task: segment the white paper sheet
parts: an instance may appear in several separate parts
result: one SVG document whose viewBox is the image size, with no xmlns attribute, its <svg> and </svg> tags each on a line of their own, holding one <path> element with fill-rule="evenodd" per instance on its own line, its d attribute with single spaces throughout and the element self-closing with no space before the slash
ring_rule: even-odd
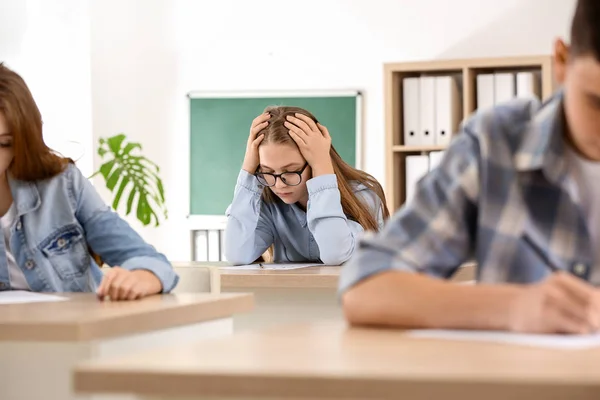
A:
<svg viewBox="0 0 600 400">
<path fill-rule="evenodd" d="M 64 301 L 68 300 L 67 298 L 53 295 L 24 291 L 0 291 L 0 305 L 7 304 L 34 303 L 32 302 L 49 302 Z"/>
<path fill-rule="evenodd" d="M 310 264 L 284 263 L 276 263 L 260 264 L 255 264 L 236 266 L 232 266 L 220 267 L 220 269 L 250 270 L 289 270 L 305 268 L 317 266 L 323 266 L 323 264 L 316 263 Z"/>
<path fill-rule="evenodd" d="M 549 334 L 545 335 L 537 334 L 525 334 L 497 331 L 437 330 L 411 330 L 406 333 L 411 337 L 447 340 L 468 341 L 500 343 L 506 344 L 561 349 L 584 349 L 600 346 L 600 334 L 580 335 L 565 335 Z"/>
</svg>

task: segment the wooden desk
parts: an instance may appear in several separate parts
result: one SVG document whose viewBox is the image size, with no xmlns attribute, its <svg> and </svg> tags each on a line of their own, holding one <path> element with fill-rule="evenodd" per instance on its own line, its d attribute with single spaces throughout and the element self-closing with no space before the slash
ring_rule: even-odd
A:
<svg viewBox="0 0 600 400">
<path fill-rule="evenodd" d="M 75 399 L 72 389 L 71 376 L 73 366 L 80 361 L 124 354 L 177 343 L 196 341 L 200 338 L 208 338 L 232 333 L 232 314 L 251 311 L 254 297 L 250 294 L 187 294 L 155 296 L 132 302 L 99 302 L 94 294 L 57 294 L 66 297 L 69 301 L 4 305 L 0 305 L 0 394 L 2 400 L 28 400 L 32 399 L 59 400 Z"/>
<path fill-rule="evenodd" d="M 287 325 L 258 332 L 248 332 L 224 338 L 121 358 L 88 363 L 75 369 L 75 387 L 82 392 L 107 393 L 128 392 L 148 399 L 254 398 L 305 399 L 342 399 L 481 400 L 600 399 L 600 348 L 585 351 L 543 349 L 484 343 L 446 341 L 409 338 L 402 331 L 347 328 L 341 323 Z"/>
<path fill-rule="evenodd" d="M 222 290 L 232 289 L 253 288 L 300 288 L 307 289 L 320 288 L 333 289 L 336 291 L 341 267 L 331 266 L 323 266 L 321 267 L 311 267 L 300 269 L 282 271 L 274 270 L 261 270 L 257 271 L 245 270 L 221 269 L 220 272 Z"/>
<path fill-rule="evenodd" d="M 219 269 L 229 265 L 224 262 L 175 262 L 174 266 L 179 272 L 196 267 L 209 267 L 218 269 L 219 275 L 218 279 L 214 279 L 221 293 L 230 293 L 251 292 L 255 295 L 256 305 L 253 313 L 234 315 L 234 328 L 236 332 L 253 329 L 259 329 L 289 323 L 324 321 L 343 321 L 343 316 L 337 294 L 337 288 L 339 276 L 342 267 L 336 266 L 324 266 L 290 270 L 267 270 Z M 465 264 L 455 275 L 452 280 L 456 282 L 464 282 L 474 280 L 475 264 Z M 193 287 L 194 283 L 181 282 L 182 287 Z M 188 275 L 182 274 L 182 280 Z"/>
<path fill-rule="evenodd" d="M 197 284 L 184 281 L 192 275 L 181 273 L 199 267 L 209 268 L 218 271 L 218 278 L 212 279 L 215 284 L 219 286 L 217 290 L 211 288 L 211 292 L 228 293 L 243 293 L 250 292 L 254 294 L 256 305 L 252 313 L 234 316 L 234 328 L 236 332 L 252 329 L 257 329 L 283 323 L 308 322 L 318 320 L 343 320 L 340 306 L 337 297 L 337 284 L 341 267 L 331 267 L 327 266 L 306 268 L 293 270 L 260 270 L 224 269 L 219 268 L 230 265 L 224 262 L 174 262 L 173 265 L 181 275 L 180 285 L 184 288 L 193 288 Z"/>
<path fill-rule="evenodd" d="M 256 297 L 256 308 L 252 313 L 234 316 L 234 328 L 236 332 L 252 329 L 259 329 L 284 324 L 323 321 L 343 321 L 343 315 L 337 292 L 338 279 L 342 267 L 336 266 L 323 266 L 284 271 L 278 270 L 244 270 L 220 269 L 221 292 L 253 292 Z M 458 282 L 464 282 L 474 280 L 475 264 L 465 264 L 455 275 L 451 281 Z"/>
<path fill-rule="evenodd" d="M 251 292 L 256 296 L 256 308 L 252 313 L 245 315 L 235 315 L 234 320 L 234 328 L 236 332 L 253 329 L 259 329 L 284 323 L 311 322 L 321 320 L 332 320 L 343 321 L 343 316 L 337 296 L 337 284 L 342 266 L 320 266 L 291 270 L 246 270 L 220 269 L 221 292 L 228 293 Z"/>
</svg>

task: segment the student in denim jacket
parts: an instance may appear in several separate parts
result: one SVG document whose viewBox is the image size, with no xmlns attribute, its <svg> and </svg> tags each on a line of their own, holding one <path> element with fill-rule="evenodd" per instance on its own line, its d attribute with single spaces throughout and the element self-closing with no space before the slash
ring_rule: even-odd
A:
<svg viewBox="0 0 600 400">
<path fill-rule="evenodd" d="M 0 212 L 3 235 L 0 245 L 0 290 L 25 290 L 39 292 L 84 292 L 97 291 L 100 298 L 108 297 L 112 300 L 131 300 L 158 293 L 170 292 L 177 283 L 178 278 L 168 260 L 149 245 L 123 220 L 106 206 L 90 183 L 70 160 L 57 155 L 44 144 L 42 133 L 42 118 L 30 91 L 21 77 L 0 63 Z M 103 276 L 92 255 L 97 255 L 112 268 Z"/>
<path fill-rule="evenodd" d="M 338 265 L 347 261 L 356 249 L 357 240 L 364 230 L 378 231 L 388 215 L 384 193 L 379 183 L 371 176 L 346 164 L 331 145 L 331 138 L 327 129 L 308 111 L 295 107 L 270 107 L 252 122 L 245 158 L 235 190 L 233 201 L 227 212 L 228 221 L 226 231 L 226 259 L 233 264 L 246 264 L 254 261 L 270 248 L 274 262 L 322 262 L 329 265 Z"/>
</svg>

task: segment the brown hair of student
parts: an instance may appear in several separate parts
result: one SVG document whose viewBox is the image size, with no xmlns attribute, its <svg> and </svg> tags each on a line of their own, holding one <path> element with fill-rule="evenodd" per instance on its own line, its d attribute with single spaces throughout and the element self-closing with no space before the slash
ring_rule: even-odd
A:
<svg viewBox="0 0 600 400">
<path fill-rule="evenodd" d="M 379 183 L 370 175 L 352 167 L 344 161 L 332 145 L 330 151 L 334 171 L 337 177 L 338 186 L 340 191 L 343 211 L 348 218 L 357 222 L 366 230 L 373 231 L 378 231 L 379 229 L 376 217 L 368 207 L 361 201 L 355 195 L 350 182 L 354 181 L 362 183 L 379 197 L 382 203 L 384 220 L 390 217 L 383 189 Z M 318 119 L 308 111 L 298 107 L 273 106 L 264 110 L 270 114 L 269 125 L 262 131 L 264 138 L 261 144 L 270 143 L 296 145 L 295 141 L 289 136 L 288 129 L 284 125 L 287 116 L 293 116 L 297 113 L 304 114 L 318 124 Z M 262 199 L 267 202 L 275 202 L 278 198 L 269 190 L 264 190 Z"/>
<path fill-rule="evenodd" d="M 44 143 L 42 132 L 42 120 L 40 112 L 26 83 L 17 73 L 0 63 L 0 111 L 5 117 L 9 130 L 13 137 L 12 147 L 14 152 L 14 158 L 9 168 L 9 172 L 16 179 L 24 181 L 33 181 L 51 178 L 62 172 L 71 160 L 58 156 Z"/>
</svg>

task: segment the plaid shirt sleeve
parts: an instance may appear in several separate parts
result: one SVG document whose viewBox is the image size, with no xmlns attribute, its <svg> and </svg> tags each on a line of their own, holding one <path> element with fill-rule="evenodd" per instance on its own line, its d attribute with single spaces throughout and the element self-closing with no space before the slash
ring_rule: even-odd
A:
<svg viewBox="0 0 600 400">
<path fill-rule="evenodd" d="M 439 166 L 419 181 L 413 200 L 409 204 L 405 204 L 388 222 L 382 231 L 376 234 L 366 234 L 360 242 L 359 247 L 351 260 L 343 267 L 339 284 L 341 294 L 364 279 L 383 271 L 394 270 L 423 273 L 440 278 L 450 277 L 460 266 L 472 256 L 477 222 L 477 207 L 479 195 L 480 171 L 479 165 L 481 161 L 478 138 L 470 131 L 469 125 L 465 125 L 447 149 Z"/>
</svg>

